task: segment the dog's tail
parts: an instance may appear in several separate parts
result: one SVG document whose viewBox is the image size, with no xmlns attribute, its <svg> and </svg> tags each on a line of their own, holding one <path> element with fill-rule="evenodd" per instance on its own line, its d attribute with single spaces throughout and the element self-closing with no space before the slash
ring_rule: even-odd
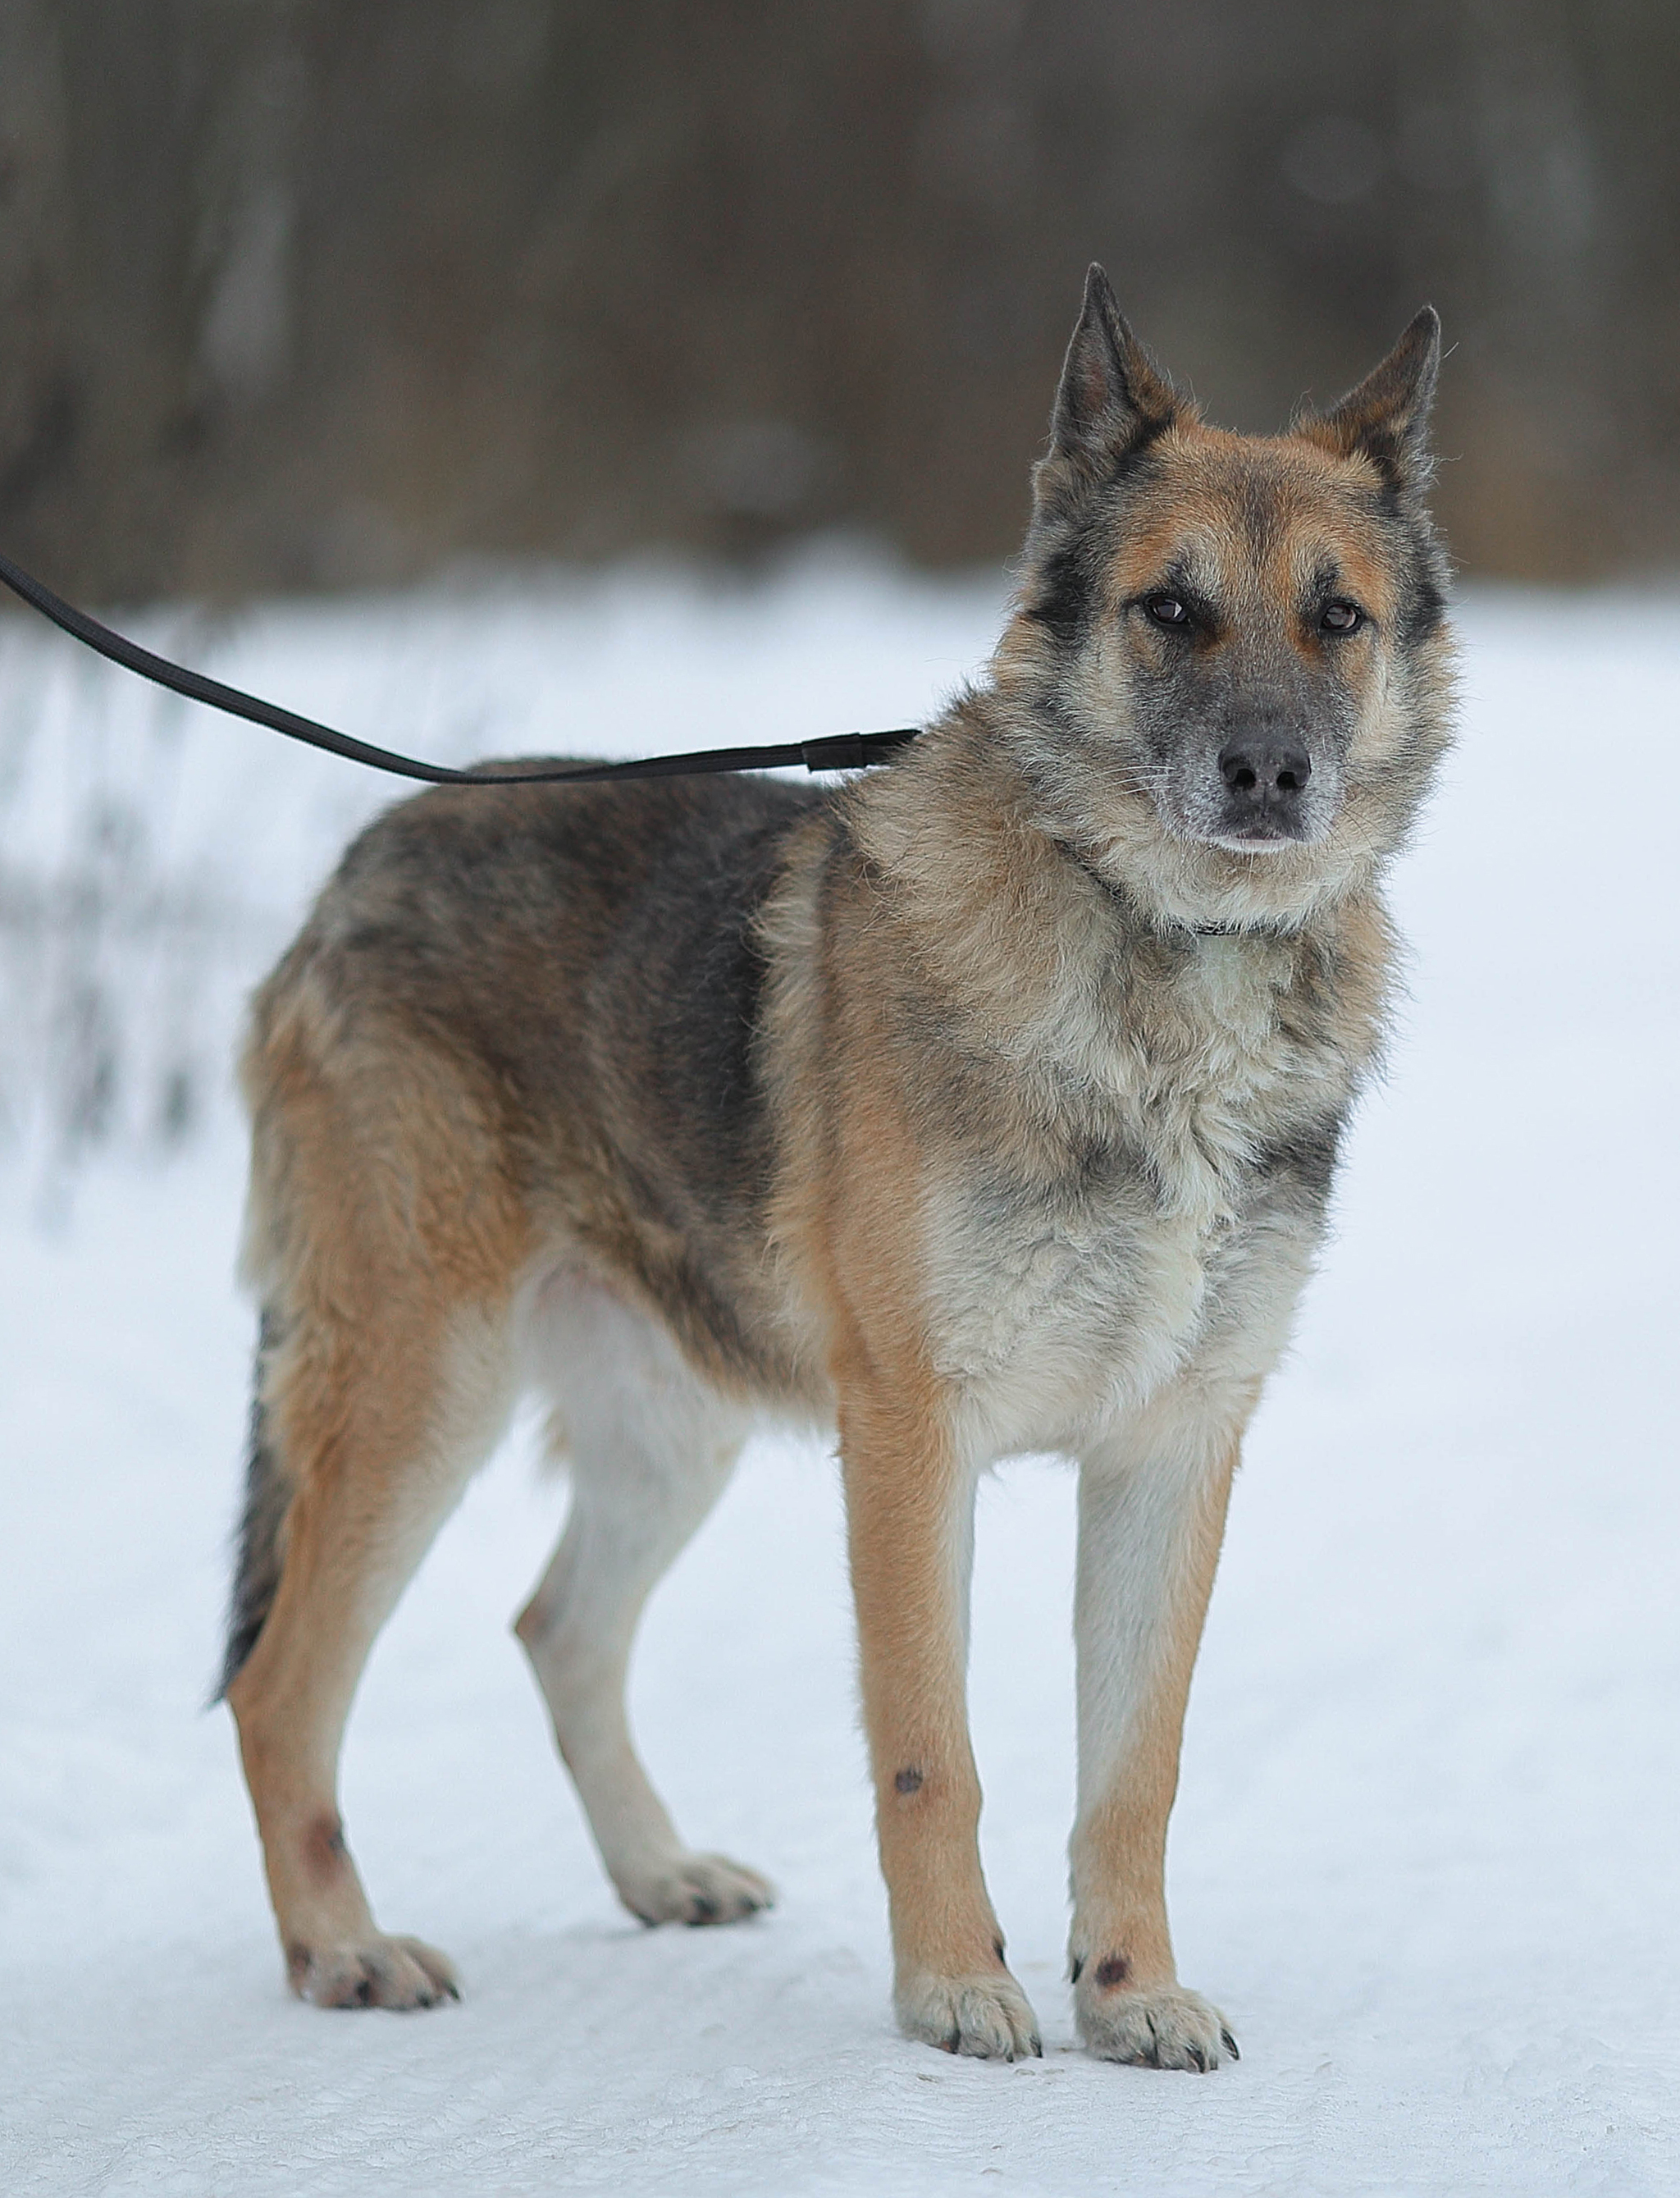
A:
<svg viewBox="0 0 1680 2198">
<path fill-rule="evenodd" d="M 268 1365 L 282 1339 L 282 1324 L 273 1310 L 264 1307 L 261 1315 L 253 1372 L 253 1388 L 249 1422 L 245 1498 L 238 1533 L 236 1561 L 229 1606 L 224 1666 L 212 1701 L 221 1701 L 254 1648 L 277 1590 L 284 1559 L 286 1526 L 294 1491 L 269 1436 L 264 1393 Z"/>
</svg>

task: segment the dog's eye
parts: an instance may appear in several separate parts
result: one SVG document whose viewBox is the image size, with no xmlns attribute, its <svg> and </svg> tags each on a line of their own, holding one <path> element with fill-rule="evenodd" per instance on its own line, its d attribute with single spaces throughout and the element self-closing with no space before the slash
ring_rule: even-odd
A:
<svg viewBox="0 0 1680 2198">
<path fill-rule="evenodd" d="M 1327 605 L 1321 615 L 1321 625 L 1328 631 L 1340 635 L 1352 634 L 1363 621 L 1363 614 L 1357 606 L 1344 599 L 1337 599 Z"/>
<path fill-rule="evenodd" d="M 1148 615 L 1156 623 L 1168 627 L 1182 627 L 1189 623 L 1189 611 L 1183 600 L 1169 594 L 1159 594 L 1145 599 L 1144 607 Z"/>
</svg>

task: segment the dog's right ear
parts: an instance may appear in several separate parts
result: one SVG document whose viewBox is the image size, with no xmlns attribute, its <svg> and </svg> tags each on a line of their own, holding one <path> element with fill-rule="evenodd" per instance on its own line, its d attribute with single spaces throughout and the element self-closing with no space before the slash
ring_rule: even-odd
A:
<svg viewBox="0 0 1680 2198">
<path fill-rule="evenodd" d="M 1082 476 L 1103 468 L 1168 427 L 1184 409 L 1183 399 L 1154 366 L 1122 317 L 1103 268 L 1093 263 L 1087 274 L 1083 310 L 1067 352 L 1052 417 L 1049 454 L 1040 469 L 1040 495 L 1064 465 Z"/>
</svg>

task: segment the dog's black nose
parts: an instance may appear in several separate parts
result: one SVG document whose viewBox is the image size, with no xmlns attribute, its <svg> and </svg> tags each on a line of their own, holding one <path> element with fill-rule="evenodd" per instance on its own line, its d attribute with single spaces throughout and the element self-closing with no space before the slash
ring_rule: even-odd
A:
<svg viewBox="0 0 1680 2198">
<path fill-rule="evenodd" d="M 1288 811 L 1311 777 L 1311 764 L 1305 748 L 1288 736 L 1259 731 L 1236 736 L 1219 752 L 1218 769 L 1235 806 L 1260 811 Z"/>
</svg>

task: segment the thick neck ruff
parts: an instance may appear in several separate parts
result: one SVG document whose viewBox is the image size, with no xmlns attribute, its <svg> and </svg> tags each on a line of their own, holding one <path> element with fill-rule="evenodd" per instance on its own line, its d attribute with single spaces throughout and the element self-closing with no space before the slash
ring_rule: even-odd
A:
<svg viewBox="0 0 1680 2198">
<path fill-rule="evenodd" d="M 1072 843 L 1056 839 L 1052 844 L 1097 883 L 1107 895 L 1148 929 L 1171 938 L 1251 938 L 1276 940 L 1288 934 L 1276 924 L 1188 924 L 1171 918 L 1152 917 L 1145 914 L 1125 891 L 1108 879 Z"/>
</svg>

